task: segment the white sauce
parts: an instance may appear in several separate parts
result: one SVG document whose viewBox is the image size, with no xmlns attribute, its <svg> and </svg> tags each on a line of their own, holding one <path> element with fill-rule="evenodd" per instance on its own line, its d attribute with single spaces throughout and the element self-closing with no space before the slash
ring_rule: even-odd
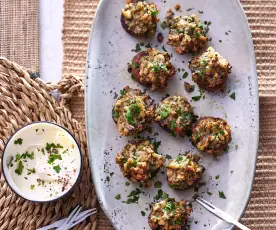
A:
<svg viewBox="0 0 276 230">
<path fill-rule="evenodd" d="M 81 164 L 80 151 L 75 141 L 70 134 L 63 129 L 55 125 L 47 123 L 35 123 L 24 128 L 19 131 L 12 137 L 7 146 L 4 155 L 4 169 L 6 177 L 11 187 L 20 195 L 28 199 L 36 201 L 45 201 L 54 199 L 61 196 L 69 190 L 73 186 L 77 179 L 80 171 Z M 24 168 L 20 167 L 22 164 Z"/>
</svg>

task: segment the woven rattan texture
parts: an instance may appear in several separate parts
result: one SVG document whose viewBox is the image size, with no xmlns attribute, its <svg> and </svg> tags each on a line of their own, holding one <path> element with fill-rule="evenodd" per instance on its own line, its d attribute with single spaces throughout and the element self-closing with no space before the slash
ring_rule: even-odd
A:
<svg viewBox="0 0 276 230">
<path fill-rule="evenodd" d="M 0 55 L 18 63 L 28 69 L 35 71 L 39 71 L 39 22 L 38 1 L 30 0 L 0 0 L 0 39 L 1 43 L 0 48 Z"/>
<path fill-rule="evenodd" d="M 260 145 L 256 176 L 254 183 L 252 195 L 246 212 L 242 221 L 251 228 L 256 230 L 267 229 L 276 229 L 276 153 L 276 75 L 276 45 L 274 44 L 276 33 L 276 0 L 240 0 L 243 6 L 249 21 L 252 32 L 255 47 L 259 80 L 260 104 L 260 111 L 261 115 L 260 122 Z M 84 77 L 85 56 L 91 20 L 95 12 L 95 7 L 98 1 L 89 1 L 89 6 L 87 0 L 79 0 L 77 4 L 73 4 L 74 0 L 65 0 L 64 33 L 64 75 L 73 74 L 79 74 Z M 83 102 L 79 100 L 74 102 L 71 105 L 77 117 L 83 117 L 83 109 L 82 111 Z M 113 228 L 108 225 L 108 220 L 101 214 L 98 219 L 98 228 L 108 230 Z"/>
<path fill-rule="evenodd" d="M 72 118 L 72 114 L 66 106 L 67 99 L 69 99 L 73 96 L 77 96 L 76 91 L 83 91 L 83 82 L 69 76 L 63 79 L 57 86 L 45 84 L 38 79 L 34 80 L 31 79 L 28 72 L 20 66 L 5 59 L 0 58 L 0 155 L 2 155 L 4 145 L 10 135 L 17 129 L 26 124 L 36 121 L 45 120 L 59 124 L 67 128 L 76 138 L 81 148 L 83 156 L 83 171 L 79 182 L 70 195 L 56 202 L 48 204 L 37 204 L 24 200 L 13 193 L 6 183 L 0 165 L 0 230 L 10 229 L 11 230 L 33 230 L 39 227 L 44 226 L 61 218 L 69 215 L 70 211 L 78 204 L 86 208 L 95 207 L 97 199 L 93 185 L 91 182 L 91 174 L 88 159 L 85 132 L 80 123 Z M 95 216 L 92 216 L 89 220 L 73 228 L 81 230 L 95 229 L 96 225 Z M 49 92 L 54 90 L 59 90 L 62 94 L 58 102 Z"/>
</svg>

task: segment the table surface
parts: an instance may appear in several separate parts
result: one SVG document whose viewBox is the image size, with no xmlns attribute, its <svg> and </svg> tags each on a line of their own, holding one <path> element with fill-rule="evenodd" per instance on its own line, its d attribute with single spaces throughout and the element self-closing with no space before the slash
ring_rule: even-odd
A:
<svg viewBox="0 0 276 230">
<path fill-rule="evenodd" d="M 62 36 L 63 14 L 63 6 L 64 0 L 39 0 L 40 20 L 40 75 L 43 80 L 50 81 L 54 83 L 58 82 L 62 75 L 62 65 L 63 55 Z"/>
</svg>

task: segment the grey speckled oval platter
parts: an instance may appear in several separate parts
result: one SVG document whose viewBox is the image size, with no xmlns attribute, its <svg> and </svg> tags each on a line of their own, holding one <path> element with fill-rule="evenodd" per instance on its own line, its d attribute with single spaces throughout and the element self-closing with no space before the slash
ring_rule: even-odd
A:
<svg viewBox="0 0 276 230">
<path fill-rule="evenodd" d="M 250 195 L 255 170 L 259 133 L 259 120 L 258 89 L 254 50 L 251 35 L 246 18 L 238 0 L 188 0 L 184 1 L 174 0 L 165 1 L 153 0 L 159 5 L 161 22 L 164 18 L 167 10 L 176 4 L 181 3 L 182 15 L 197 14 L 201 21 L 211 21 L 210 30 L 208 34 L 213 39 L 209 43 L 231 63 L 233 68 L 224 93 L 205 93 L 205 99 L 191 102 L 195 109 L 195 113 L 200 116 L 214 116 L 226 119 L 232 128 L 233 138 L 228 152 L 215 159 L 207 154 L 202 154 L 202 163 L 206 168 L 203 179 L 206 184 L 199 189 L 198 194 L 226 212 L 239 219 L 244 211 Z M 102 0 L 99 5 L 90 38 L 87 61 L 86 98 L 86 123 L 92 173 L 100 204 L 116 229 L 128 230 L 133 229 L 149 229 L 147 218 L 149 211 L 149 206 L 157 192 L 158 188 L 143 189 L 138 204 L 128 204 L 121 202 L 126 200 L 129 193 L 137 187 L 133 184 L 125 185 L 126 180 L 115 163 L 115 156 L 131 138 L 119 136 L 111 116 L 112 106 L 123 87 L 127 85 L 131 87 L 143 89 L 140 85 L 133 81 L 127 71 L 127 64 L 136 53 L 130 50 L 135 49 L 137 43 L 143 42 L 147 44 L 151 42 L 152 46 L 160 49 L 164 46 L 169 53 L 173 53 L 172 62 L 180 70 L 163 93 L 154 92 L 149 94 L 158 102 L 167 93 L 171 95 L 178 94 L 189 98 L 199 95 L 198 87 L 192 94 L 185 93 L 182 68 L 190 74 L 185 80 L 193 84 L 188 66 L 191 55 L 178 56 L 173 49 L 166 45 L 166 39 L 162 44 L 158 43 L 156 37 L 150 41 L 133 38 L 124 31 L 120 23 L 120 11 L 125 5 L 124 0 Z M 145 133 L 146 136 L 152 136 L 156 132 L 160 133 L 155 139 L 162 142 L 158 152 L 174 156 L 185 151 L 198 152 L 192 146 L 188 138 L 174 138 L 154 124 L 152 134 Z M 230 229 L 233 227 L 219 219 L 194 202 L 193 207 L 194 211 L 190 219 L 191 230 L 211 229 L 212 230 Z M 159 173 L 157 179 L 163 183 L 162 190 L 178 200 L 182 199 L 191 200 L 195 193 L 193 189 L 180 192 L 168 188 L 164 174 Z M 159 24 L 158 29 L 165 37 L 168 32 L 161 29 Z M 236 96 L 235 101 L 229 96 L 234 92 Z M 118 194 L 122 195 L 120 201 L 114 198 Z M 226 199 L 220 197 L 218 192 L 223 192 Z M 141 211 L 146 212 L 145 216 L 141 216 Z"/>
</svg>

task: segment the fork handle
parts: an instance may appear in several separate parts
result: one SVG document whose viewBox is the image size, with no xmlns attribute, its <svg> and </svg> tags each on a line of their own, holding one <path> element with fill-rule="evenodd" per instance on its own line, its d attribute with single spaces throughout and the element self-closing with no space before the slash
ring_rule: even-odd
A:
<svg viewBox="0 0 276 230">
<path fill-rule="evenodd" d="M 233 221 L 233 224 L 243 230 L 251 230 L 237 221 Z"/>
</svg>

